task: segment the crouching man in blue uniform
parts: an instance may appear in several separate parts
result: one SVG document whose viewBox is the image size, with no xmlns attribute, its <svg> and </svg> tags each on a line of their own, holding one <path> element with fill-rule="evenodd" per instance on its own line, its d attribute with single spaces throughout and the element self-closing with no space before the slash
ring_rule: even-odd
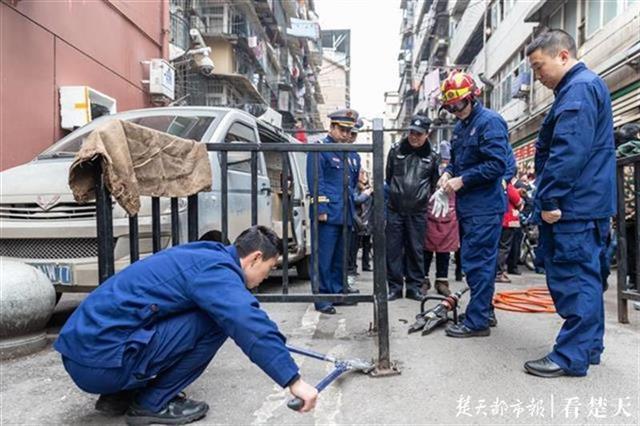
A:
<svg viewBox="0 0 640 426">
<path fill-rule="evenodd" d="M 564 375 L 585 376 L 590 365 L 599 364 L 603 350 L 604 320 L 603 299 L 604 277 L 601 271 L 601 256 L 616 205 L 615 158 L 612 110 L 609 92 L 605 83 L 582 63 L 577 61 L 575 40 L 563 30 L 552 30 L 536 38 L 528 47 L 526 52 L 536 77 L 544 85 L 554 91 L 555 100 L 540 129 L 536 146 L 535 166 L 537 178 L 537 191 L 534 202 L 534 216 L 540 225 L 540 239 L 536 258 L 544 263 L 548 287 L 559 315 L 565 320 L 552 351 L 541 359 L 525 363 L 525 370 L 531 374 L 544 377 L 555 377 Z"/>
<path fill-rule="evenodd" d="M 300 378 L 297 366 L 285 345 L 285 338 L 263 310 L 249 290 L 256 287 L 266 278 L 276 262 L 281 246 L 275 233 L 268 228 L 256 226 L 243 232 L 231 246 L 205 240 L 173 247 L 136 262 L 103 283 L 84 300 L 67 321 L 53 347 L 61 353 L 64 367 L 78 387 L 87 392 L 100 395 L 95 408 L 112 415 L 126 414 L 126 422 L 131 425 L 158 424 L 183 424 L 205 417 L 209 407 L 206 403 L 187 399 L 181 391 L 201 375 L 229 336 L 255 364 L 282 387 L 289 387 L 291 393 L 305 401 L 302 411 L 310 411 L 316 403 L 317 391 Z"/>
<path fill-rule="evenodd" d="M 313 232 L 313 221 L 318 221 L 318 265 L 319 277 L 311 279 L 319 279 L 319 294 L 341 294 L 348 284 L 343 281 L 343 257 L 345 253 L 343 247 L 343 238 L 350 238 L 350 232 L 343 236 L 343 226 L 344 222 L 343 211 L 346 207 L 346 218 L 348 231 L 353 225 L 353 214 L 355 210 L 354 195 L 361 167 L 361 160 L 358 153 L 352 152 L 346 154 L 343 161 L 343 153 L 333 152 L 323 152 L 318 154 L 312 153 L 307 154 L 307 179 L 309 191 L 313 194 L 314 186 L 314 165 L 317 157 L 318 161 L 318 176 L 317 180 L 318 194 L 317 217 L 314 216 L 314 205 L 310 206 L 309 210 L 312 223 L 312 241 L 317 237 Z M 351 132 L 358 119 L 358 112 L 352 109 L 346 109 L 333 112 L 327 116 L 331 119 L 329 134 L 320 143 L 327 144 L 350 143 Z M 314 307 L 320 312 L 331 315 L 336 314 L 335 306 L 328 302 L 317 302 Z M 347 183 L 348 188 L 347 199 L 343 197 L 344 185 L 344 168 L 347 168 Z M 347 287 L 348 292 L 360 292 L 356 289 Z M 310 269 L 314 271 L 313 262 Z M 312 252 L 312 262 L 315 257 Z"/>
<path fill-rule="evenodd" d="M 492 305 L 496 274 L 498 248 L 502 227 L 502 217 L 507 208 L 503 184 L 513 153 L 509 147 L 507 124 L 500 115 L 482 106 L 476 98 L 480 93 L 470 74 L 453 71 L 442 84 L 443 108 L 452 113 L 458 118 L 452 137 L 452 150 L 451 161 L 437 184 L 448 193 L 456 192 L 456 211 L 461 229 L 461 249 L 462 265 L 470 290 L 470 299 L 463 322 L 446 327 L 446 335 L 461 338 L 490 335 L 490 327 L 497 324 Z"/>
</svg>

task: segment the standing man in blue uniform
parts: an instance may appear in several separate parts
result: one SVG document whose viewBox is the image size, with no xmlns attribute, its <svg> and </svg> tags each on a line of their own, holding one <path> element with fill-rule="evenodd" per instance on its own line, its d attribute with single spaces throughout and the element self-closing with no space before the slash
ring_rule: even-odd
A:
<svg viewBox="0 0 640 426">
<path fill-rule="evenodd" d="M 53 347 L 62 354 L 63 365 L 79 388 L 87 392 L 101 395 L 96 404 L 96 409 L 114 415 L 126 413 L 126 422 L 133 425 L 158 424 L 183 424 L 205 417 L 209 407 L 206 403 L 187 399 L 181 391 L 200 376 L 229 336 L 247 356 L 278 384 L 305 401 L 303 411 L 310 411 L 315 405 L 317 390 L 300 379 L 297 366 L 285 345 L 285 338 L 259 305 L 249 289 L 257 287 L 274 266 L 282 247 L 275 233 L 267 228 L 256 226 L 243 232 L 233 245 L 227 246 L 207 240 L 173 247 L 136 262 L 103 283 L 84 300 L 67 321 Z"/>
<path fill-rule="evenodd" d="M 442 84 L 443 108 L 452 113 L 458 118 L 451 141 L 452 149 L 451 161 L 437 184 L 447 192 L 456 192 L 456 206 L 461 232 L 461 247 L 462 267 L 466 275 L 471 294 L 464 321 L 456 325 L 451 325 L 445 330 L 449 337 L 463 337 L 486 336 L 490 334 L 490 327 L 497 324 L 493 310 L 492 301 L 494 293 L 498 250 L 503 213 L 507 210 L 503 183 L 510 161 L 508 157 L 512 152 L 509 147 L 507 124 L 500 115 L 482 106 L 476 98 L 480 93 L 472 77 L 466 73 L 453 71 Z"/>
<path fill-rule="evenodd" d="M 357 183 L 360 170 L 360 156 L 346 153 L 344 162 L 342 153 L 330 152 L 323 152 L 316 155 L 312 153 L 307 156 L 307 178 L 309 191 L 313 194 L 314 182 L 314 163 L 318 158 L 318 196 L 317 217 L 313 216 L 314 207 L 310 205 L 310 215 L 313 230 L 313 221 L 318 220 L 318 246 L 319 294 L 341 294 L 347 284 L 343 282 L 343 256 L 345 255 L 343 247 L 343 237 L 348 239 L 349 235 L 343 235 L 343 209 L 347 208 L 347 225 L 349 229 L 352 225 L 352 216 L 355 211 L 353 196 Z M 345 109 L 329 114 L 330 121 L 330 131 L 321 143 L 328 144 L 349 143 L 352 129 L 357 122 L 358 114 L 355 110 Z M 319 302 L 314 305 L 318 311 L 327 314 L 336 314 L 335 306 L 328 302 Z M 343 195 L 344 167 L 348 167 L 348 196 L 345 201 Z M 312 239 L 317 237 L 312 232 Z"/>
<path fill-rule="evenodd" d="M 552 351 L 541 359 L 525 363 L 525 369 L 528 373 L 543 377 L 555 377 L 564 375 L 585 376 L 590 364 L 599 364 L 603 350 L 604 320 L 603 298 L 604 278 L 601 273 L 601 255 L 610 228 L 610 218 L 615 212 L 616 202 L 615 157 L 612 109 L 608 88 L 601 78 L 576 59 L 576 45 L 572 37 L 562 30 L 552 30 L 537 37 L 527 48 L 526 53 L 536 77 L 544 85 L 554 91 L 555 100 L 540 129 L 536 146 L 535 164 L 538 188 L 534 199 L 534 217 L 540 225 L 539 251 L 536 257 L 544 262 L 548 286 L 557 311 L 565 321 L 557 337 Z"/>
</svg>

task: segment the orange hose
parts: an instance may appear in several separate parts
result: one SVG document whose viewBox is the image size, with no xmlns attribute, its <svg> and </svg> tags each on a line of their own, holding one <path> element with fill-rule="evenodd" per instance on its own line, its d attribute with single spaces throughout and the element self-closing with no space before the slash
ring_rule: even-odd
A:
<svg viewBox="0 0 640 426">
<path fill-rule="evenodd" d="M 498 292 L 495 296 L 493 300 L 494 307 L 498 309 L 515 312 L 532 313 L 556 313 L 553 301 L 547 288 L 545 287 L 534 287 L 525 290 L 507 291 Z"/>
</svg>

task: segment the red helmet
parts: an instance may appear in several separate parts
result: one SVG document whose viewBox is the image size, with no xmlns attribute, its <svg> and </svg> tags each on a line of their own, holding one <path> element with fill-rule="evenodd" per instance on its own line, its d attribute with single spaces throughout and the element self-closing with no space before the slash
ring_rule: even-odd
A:
<svg viewBox="0 0 640 426">
<path fill-rule="evenodd" d="M 462 100 L 479 96 L 480 91 L 477 87 L 471 74 L 455 70 L 451 72 L 441 85 L 441 98 L 443 105 L 452 105 Z"/>
</svg>

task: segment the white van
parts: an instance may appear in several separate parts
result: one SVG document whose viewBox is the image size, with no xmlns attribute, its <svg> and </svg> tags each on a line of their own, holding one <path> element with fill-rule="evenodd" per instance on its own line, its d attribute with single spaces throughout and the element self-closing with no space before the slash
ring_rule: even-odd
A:
<svg viewBox="0 0 640 426">
<path fill-rule="evenodd" d="M 298 143 L 279 129 L 240 110 L 214 107 L 166 107 L 130 111 L 99 118 L 65 137 L 28 163 L 0 173 L 0 257 L 27 263 L 42 269 L 54 284 L 57 293 L 90 291 L 98 284 L 95 203 L 82 205 L 75 202 L 68 184 L 68 171 L 75 155 L 87 134 L 107 120 L 120 119 L 189 139 L 212 143 Z M 304 153 L 287 153 L 292 188 L 289 216 L 289 262 L 296 265 L 299 276 L 306 279 L 309 273 L 310 233 L 308 216 Z M 228 152 L 228 236 L 231 241 L 251 224 L 251 181 L 249 152 Z M 282 154 L 275 152 L 258 153 L 258 223 L 271 227 L 282 237 Z M 221 230 L 220 152 L 209 152 L 213 181 L 213 191 L 199 193 L 199 236 L 210 230 Z M 113 227 L 115 267 L 117 272 L 129 264 L 128 218 L 121 206 L 113 205 Z M 139 218 L 140 257 L 152 253 L 151 204 L 150 197 L 143 197 Z M 169 199 L 161 199 L 162 248 L 171 244 Z M 187 226 L 186 199 L 179 199 L 181 242 L 185 242 Z"/>
</svg>

